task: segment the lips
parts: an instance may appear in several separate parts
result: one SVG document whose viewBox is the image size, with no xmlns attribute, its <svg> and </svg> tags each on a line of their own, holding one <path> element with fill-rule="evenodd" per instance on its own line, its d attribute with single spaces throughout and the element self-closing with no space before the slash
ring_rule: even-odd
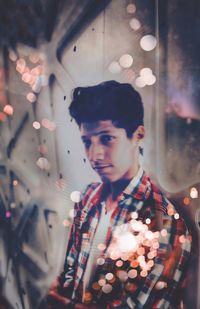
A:
<svg viewBox="0 0 200 309">
<path fill-rule="evenodd" d="M 106 170 L 106 169 L 111 167 L 111 165 L 97 165 L 99 166 L 95 166 L 93 167 L 95 171 L 100 172 L 102 172 Z"/>
</svg>

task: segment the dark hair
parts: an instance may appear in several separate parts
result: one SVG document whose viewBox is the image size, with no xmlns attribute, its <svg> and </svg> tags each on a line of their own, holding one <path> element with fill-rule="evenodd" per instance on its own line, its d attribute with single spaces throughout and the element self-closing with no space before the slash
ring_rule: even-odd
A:
<svg viewBox="0 0 200 309">
<path fill-rule="evenodd" d="M 78 87 L 74 89 L 72 97 L 72 101 L 69 107 L 70 114 L 75 120 L 79 126 L 84 122 L 91 122 L 103 120 L 112 120 L 113 124 L 117 127 L 125 129 L 128 137 L 131 137 L 133 133 L 139 125 L 143 125 L 144 110 L 142 100 L 140 94 L 129 84 L 125 83 L 121 83 L 114 81 L 107 81 L 100 84 L 94 86 L 86 87 Z"/>
</svg>

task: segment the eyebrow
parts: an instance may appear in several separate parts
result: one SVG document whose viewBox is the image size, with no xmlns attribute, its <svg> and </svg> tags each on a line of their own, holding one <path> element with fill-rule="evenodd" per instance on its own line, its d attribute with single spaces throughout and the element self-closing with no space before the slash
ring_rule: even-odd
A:
<svg viewBox="0 0 200 309">
<path fill-rule="evenodd" d="M 98 136 L 102 134 L 111 134 L 111 131 L 109 130 L 105 130 L 101 131 L 95 134 L 92 134 L 92 136 Z M 81 139 L 87 138 L 88 137 L 84 135 L 80 137 L 82 138 Z"/>
</svg>

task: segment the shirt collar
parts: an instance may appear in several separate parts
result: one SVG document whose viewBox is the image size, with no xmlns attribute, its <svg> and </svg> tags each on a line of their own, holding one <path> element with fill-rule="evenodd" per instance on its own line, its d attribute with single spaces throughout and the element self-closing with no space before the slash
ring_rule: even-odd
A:
<svg viewBox="0 0 200 309">
<path fill-rule="evenodd" d="M 131 180 L 128 185 L 123 191 L 119 197 L 119 201 L 123 201 L 124 200 L 128 197 L 132 197 L 138 200 L 142 200 L 146 199 L 150 195 L 151 187 L 150 179 L 149 178 L 145 173 L 141 165 L 137 173 Z M 101 183 L 98 188 L 91 201 L 93 205 L 95 205 L 99 202 L 101 194 L 103 187 L 104 183 Z"/>
</svg>

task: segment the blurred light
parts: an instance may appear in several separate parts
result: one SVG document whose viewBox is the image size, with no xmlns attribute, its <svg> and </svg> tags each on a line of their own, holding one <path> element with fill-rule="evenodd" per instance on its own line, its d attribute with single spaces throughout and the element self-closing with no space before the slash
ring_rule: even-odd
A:
<svg viewBox="0 0 200 309">
<path fill-rule="evenodd" d="M 152 75 L 152 70 L 149 68 L 146 67 L 140 70 L 140 74 L 141 76 Z"/>
<path fill-rule="evenodd" d="M 147 272 L 146 270 L 142 270 L 140 273 L 141 278 L 142 277 L 146 277 L 148 273 Z"/>
<path fill-rule="evenodd" d="M 74 191 L 72 192 L 71 192 L 70 196 L 71 200 L 75 203 L 79 203 L 81 200 L 81 192 L 79 191 Z"/>
<path fill-rule="evenodd" d="M 144 79 L 144 80 L 147 86 L 148 84 L 149 86 L 154 84 L 156 82 L 156 78 L 155 75 L 151 74 L 153 75 L 146 76 Z"/>
<path fill-rule="evenodd" d="M 56 124 L 54 122 L 50 122 L 48 128 L 49 131 L 53 132 L 56 128 Z"/>
<path fill-rule="evenodd" d="M 13 201 L 10 205 L 10 206 L 12 209 L 16 208 L 16 205 Z"/>
<path fill-rule="evenodd" d="M 124 282 L 128 279 L 128 275 L 126 271 L 122 270 L 118 270 L 120 271 L 117 271 L 117 276 L 120 280 L 120 281 Z"/>
<path fill-rule="evenodd" d="M 133 268 L 137 268 L 139 264 L 137 260 L 133 260 L 132 262 L 131 260 L 131 267 Z"/>
<path fill-rule="evenodd" d="M 40 157 L 37 161 L 36 163 L 39 168 L 43 170 L 49 170 L 50 169 L 50 165 L 49 161 L 45 158 L 44 157 Z"/>
<path fill-rule="evenodd" d="M 121 66 L 121 67 L 126 68 L 132 67 L 131 66 L 133 63 L 133 58 L 132 56 L 128 54 L 125 54 L 121 56 L 119 60 L 119 62 Z"/>
<path fill-rule="evenodd" d="M 144 255 L 140 255 L 137 257 L 137 261 L 140 263 L 145 260 L 145 259 Z"/>
<path fill-rule="evenodd" d="M 70 226 L 70 221 L 66 219 L 64 220 L 63 221 L 63 226 L 68 227 Z"/>
<path fill-rule="evenodd" d="M 119 260 L 116 262 L 116 266 L 119 267 L 121 267 L 123 265 L 123 261 Z"/>
<path fill-rule="evenodd" d="M 137 251 L 138 255 L 144 255 L 145 253 L 145 249 L 142 247 L 138 248 Z"/>
<path fill-rule="evenodd" d="M 184 197 L 183 202 L 185 205 L 189 205 L 190 203 L 190 199 L 188 197 Z"/>
<path fill-rule="evenodd" d="M 76 214 L 76 213 L 75 209 L 70 209 L 69 213 L 69 217 L 72 219 L 75 218 Z"/>
<path fill-rule="evenodd" d="M 88 292 L 88 291 L 84 293 L 83 301 L 87 303 L 90 302 L 91 302 L 92 298 L 93 298 L 91 292 Z"/>
<path fill-rule="evenodd" d="M 151 260 L 147 262 L 147 264 L 150 268 L 154 266 L 154 262 L 155 261 Z"/>
<path fill-rule="evenodd" d="M 100 285 L 96 282 L 95 281 L 92 285 L 92 288 L 97 291 L 100 290 Z"/>
<path fill-rule="evenodd" d="M 193 200 L 194 199 L 198 198 L 198 190 L 194 187 L 192 187 L 190 191 L 190 196 Z"/>
<path fill-rule="evenodd" d="M 5 105 L 3 110 L 4 112 L 5 113 L 10 116 L 13 115 L 14 110 L 12 106 L 8 104 L 6 105 Z"/>
<path fill-rule="evenodd" d="M 106 284 L 106 280 L 104 279 L 100 279 L 98 282 L 98 283 L 100 286 L 104 286 Z"/>
<path fill-rule="evenodd" d="M 167 212 L 169 216 L 173 216 L 175 212 L 174 207 L 172 205 L 168 205 L 167 208 Z"/>
<path fill-rule="evenodd" d="M 48 119 L 46 118 L 44 118 L 41 123 L 42 123 L 42 126 L 51 131 L 54 131 L 56 128 L 56 124 Z"/>
<path fill-rule="evenodd" d="M 132 220 L 133 219 L 137 219 L 138 217 L 138 213 L 136 212 L 132 212 L 131 215 Z"/>
<path fill-rule="evenodd" d="M 6 218 L 10 218 L 11 216 L 11 212 L 10 211 L 6 211 Z"/>
<path fill-rule="evenodd" d="M 136 240 L 135 236 L 131 233 L 129 232 L 127 232 L 123 234 L 116 240 L 118 241 L 119 249 L 122 251 L 128 252 L 131 251 L 135 251 L 137 249 L 138 245 L 136 241 Z"/>
<path fill-rule="evenodd" d="M 37 130 L 41 128 L 41 126 L 39 122 L 35 121 L 33 123 L 33 127 Z"/>
<path fill-rule="evenodd" d="M 28 101 L 30 101 L 32 103 L 36 101 L 36 95 L 34 93 L 30 92 L 31 93 L 28 93 L 26 97 Z"/>
<path fill-rule="evenodd" d="M 32 77 L 30 73 L 26 72 L 27 73 L 23 73 L 22 78 L 22 79 L 25 83 L 29 83 L 31 81 Z"/>
<path fill-rule="evenodd" d="M 129 4 L 127 7 L 127 12 L 131 14 L 135 13 L 136 12 L 136 8 L 135 4 Z"/>
<path fill-rule="evenodd" d="M 24 71 L 26 67 L 26 61 L 22 58 L 21 58 L 17 60 L 16 65 L 16 69 L 20 74 L 24 73 Z"/>
<path fill-rule="evenodd" d="M 144 230 L 144 226 L 142 222 L 140 221 L 136 221 L 131 224 L 133 230 L 137 232 L 143 231 Z"/>
<path fill-rule="evenodd" d="M 106 284 L 102 287 L 102 291 L 107 294 L 111 292 L 112 290 L 112 286 L 110 284 Z"/>
<path fill-rule="evenodd" d="M 167 235 L 167 230 L 166 229 L 162 229 L 160 233 L 163 237 L 166 237 Z"/>
<path fill-rule="evenodd" d="M 106 247 L 105 244 L 101 243 L 99 244 L 97 245 L 99 246 L 97 246 L 100 251 L 104 251 Z"/>
<path fill-rule="evenodd" d="M 145 222 L 147 223 L 145 224 L 150 224 L 151 223 L 151 219 L 149 218 L 147 218 Z"/>
<path fill-rule="evenodd" d="M 43 73 L 43 69 L 42 65 L 39 65 L 37 66 L 30 71 L 31 74 L 37 76 L 42 74 Z"/>
<path fill-rule="evenodd" d="M 9 53 L 9 59 L 12 61 L 16 61 L 17 59 L 17 54 L 16 56 L 15 52 L 11 51 Z"/>
<path fill-rule="evenodd" d="M 110 252 L 110 258 L 113 260 L 117 260 L 118 259 L 120 255 L 118 251 L 114 250 Z"/>
<path fill-rule="evenodd" d="M 134 30 L 136 31 L 140 29 L 141 25 L 140 21 L 138 19 L 134 18 L 132 18 L 129 23 L 130 27 Z"/>
<path fill-rule="evenodd" d="M 152 240 L 154 237 L 154 236 L 153 232 L 149 231 L 148 230 L 145 234 L 145 236 L 148 240 Z"/>
<path fill-rule="evenodd" d="M 105 259 L 100 257 L 100 258 L 97 259 L 97 264 L 99 265 L 103 265 L 105 263 Z"/>
<path fill-rule="evenodd" d="M 130 269 L 132 270 L 128 271 L 128 277 L 132 279 L 137 277 L 137 270 L 133 269 Z"/>
<path fill-rule="evenodd" d="M 48 152 L 47 146 L 44 144 L 42 144 L 38 146 L 38 151 L 42 154 L 44 155 L 45 154 Z"/>
<path fill-rule="evenodd" d="M 180 217 L 178 213 L 176 213 L 175 212 L 174 217 L 177 221 L 179 218 Z"/>
<path fill-rule="evenodd" d="M 17 180 L 13 180 L 13 185 L 16 186 L 18 185 L 18 181 Z"/>
<path fill-rule="evenodd" d="M 145 84 L 144 79 L 140 76 L 136 78 L 135 83 L 137 87 L 142 88 L 146 85 Z"/>
<path fill-rule="evenodd" d="M 181 235 L 179 238 L 180 243 L 185 243 L 186 240 L 185 235 Z"/>
<path fill-rule="evenodd" d="M 38 54 L 37 53 L 33 53 L 29 56 L 29 60 L 33 63 L 35 64 L 36 63 L 40 60 L 40 58 Z"/>
<path fill-rule="evenodd" d="M 105 276 L 106 280 L 110 281 L 111 280 L 115 277 L 114 276 L 112 273 L 107 273 Z"/>
<path fill-rule="evenodd" d="M 154 49 L 156 47 L 157 43 L 157 41 L 155 37 L 151 35 L 145 35 L 145 37 L 144 35 L 140 41 L 140 45 L 142 49 L 146 51 L 150 51 Z"/>
<path fill-rule="evenodd" d="M 158 249 L 159 247 L 159 243 L 158 242 L 154 242 L 152 245 L 153 250 L 154 249 Z"/>
<path fill-rule="evenodd" d="M 49 124 L 50 124 L 50 120 L 49 120 L 46 118 L 44 118 L 44 120 L 43 118 L 41 122 L 43 127 L 48 128 Z"/>
<path fill-rule="evenodd" d="M 167 283 L 163 281 L 158 281 L 155 286 L 156 291 L 157 290 L 161 290 L 167 287 Z"/>
<path fill-rule="evenodd" d="M 117 61 L 113 61 L 109 66 L 108 69 L 110 73 L 117 74 L 121 72 L 121 68 L 118 62 Z"/>
</svg>

